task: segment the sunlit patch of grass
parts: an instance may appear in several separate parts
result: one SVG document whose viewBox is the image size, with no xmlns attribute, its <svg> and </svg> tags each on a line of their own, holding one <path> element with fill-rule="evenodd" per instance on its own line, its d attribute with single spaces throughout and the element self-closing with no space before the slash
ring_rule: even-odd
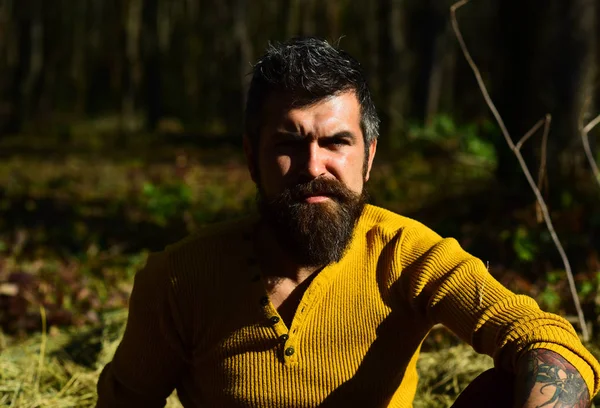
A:
<svg viewBox="0 0 600 408">
<path fill-rule="evenodd" d="M 448 408 L 464 388 L 477 376 L 494 365 L 490 356 L 478 354 L 469 345 L 459 345 L 435 351 L 421 353 L 417 366 L 420 378 L 414 408 Z"/>
<path fill-rule="evenodd" d="M 102 329 L 92 326 L 83 327 L 77 330 L 68 329 L 62 330 L 52 328 L 47 335 L 36 334 L 23 341 L 1 350 L 0 357 L 0 405 L 16 407 L 93 407 L 96 400 L 96 384 L 100 373 L 105 364 L 111 360 L 122 335 L 127 314 L 125 310 L 104 315 Z M 414 407 L 446 407 L 466 385 L 472 378 L 491 366 L 489 357 L 478 355 L 465 345 L 434 352 L 422 353 L 418 366 L 420 381 Z M 96 350 L 96 360 L 91 364 L 82 364 L 80 354 L 96 344 L 100 346 Z M 168 408 L 177 408 L 181 406 L 174 393 L 169 399 Z M 83 349 L 78 352 L 77 345 Z"/>
<path fill-rule="evenodd" d="M 126 308 L 102 315 L 102 326 L 87 326 L 77 329 L 63 329 L 51 328 L 46 336 L 35 334 L 23 341 L 10 344 L 10 339 L 0 342 L 0 363 L 0 406 L 27 408 L 36 407 L 81 408 L 94 407 L 96 400 L 96 386 L 99 374 L 106 363 L 111 360 L 122 336 L 127 316 Z M 414 403 L 415 408 L 444 408 L 450 406 L 462 390 L 478 375 L 492 366 L 491 357 L 475 353 L 471 347 L 463 344 L 421 353 L 418 363 L 419 383 Z M 175 392 L 168 399 L 167 408 L 182 408 Z M 590 347 L 597 356 L 597 347 Z M 88 358 L 90 354 L 94 357 L 91 362 Z"/>
<path fill-rule="evenodd" d="M 101 370 L 105 364 L 111 360 L 122 335 L 126 318 L 126 310 L 104 317 L 104 325 L 102 331 L 90 326 L 74 331 L 67 330 L 63 331 L 51 330 L 46 339 L 45 351 L 42 351 L 43 336 L 37 334 L 18 344 L 8 347 L 0 353 L 0 405 L 18 407 L 93 407 L 96 400 L 96 384 Z M 422 353 L 418 365 L 420 380 L 414 406 L 426 408 L 448 407 L 472 379 L 492 365 L 489 357 L 476 354 L 470 347 L 461 345 L 448 348 L 442 350 Z M 73 349 L 78 341 L 85 341 L 84 348 L 92 344 L 100 344 L 96 360 L 90 367 L 77 363 L 78 358 L 67 351 Z M 175 393 L 169 399 L 167 408 L 177 408 L 181 407 Z"/>
<path fill-rule="evenodd" d="M 94 407 L 97 399 L 96 386 L 100 372 L 106 363 L 111 360 L 122 335 L 127 314 L 125 309 L 104 315 L 102 329 L 95 326 L 87 326 L 76 330 L 51 328 L 47 334 L 35 334 L 24 340 L 0 350 L 0 406 L 26 408 L 44 407 L 61 408 L 81 408 Z M 168 400 L 167 408 L 181 408 L 175 393 Z M 91 352 L 96 355 L 92 362 L 81 359 Z M 93 351 L 91 345 L 98 345 Z"/>
</svg>

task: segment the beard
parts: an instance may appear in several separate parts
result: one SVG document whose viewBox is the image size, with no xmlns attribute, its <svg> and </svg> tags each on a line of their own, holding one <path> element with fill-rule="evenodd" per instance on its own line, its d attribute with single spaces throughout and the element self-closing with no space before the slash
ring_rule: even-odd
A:
<svg viewBox="0 0 600 408">
<path fill-rule="evenodd" d="M 365 189 L 359 194 L 350 190 L 337 180 L 331 179 L 317 178 L 305 183 L 295 185 L 287 188 L 275 197 L 266 198 L 259 187 L 257 203 L 259 211 L 262 217 L 272 229 L 283 248 L 299 265 L 309 267 L 324 266 L 341 261 L 352 239 L 355 226 L 362 212 L 367 200 L 367 194 Z M 305 197 L 323 194 L 331 199 L 324 202 L 314 203 L 305 203 Z"/>
</svg>

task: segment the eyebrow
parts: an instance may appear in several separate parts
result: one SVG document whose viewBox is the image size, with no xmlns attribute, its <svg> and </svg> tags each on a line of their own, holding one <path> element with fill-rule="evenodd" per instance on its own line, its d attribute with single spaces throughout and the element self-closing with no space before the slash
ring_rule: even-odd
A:
<svg viewBox="0 0 600 408">
<path fill-rule="evenodd" d="M 334 134 L 330 136 L 326 136 L 325 138 L 330 139 L 334 139 L 341 138 L 348 139 L 352 142 L 356 142 L 356 138 L 355 134 L 349 131 L 342 131 Z"/>
<path fill-rule="evenodd" d="M 336 139 L 341 138 L 348 139 L 352 142 L 356 142 L 356 138 L 355 134 L 349 131 L 341 131 L 330 135 L 321 137 L 320 139 Z M 280 130 L 275 133 L 277 137 L 291 138 L 295 140 L 301 140 L 305 138 L 299 133 L 290 131 Z"/>
</svg>

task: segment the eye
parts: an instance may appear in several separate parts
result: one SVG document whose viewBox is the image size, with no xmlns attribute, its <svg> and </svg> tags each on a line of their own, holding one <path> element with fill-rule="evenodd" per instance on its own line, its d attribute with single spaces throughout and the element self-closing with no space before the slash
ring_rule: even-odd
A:
<svg viewBox="0 0 600 408">
<path fill-rule="evenodd" d="M 326 146 L 333 147 L 337 148 L 349 145 L 351 143 L 345 138 L 330 138 L 332 139 L 328 139 L 322 143 Z"/>
</svg>

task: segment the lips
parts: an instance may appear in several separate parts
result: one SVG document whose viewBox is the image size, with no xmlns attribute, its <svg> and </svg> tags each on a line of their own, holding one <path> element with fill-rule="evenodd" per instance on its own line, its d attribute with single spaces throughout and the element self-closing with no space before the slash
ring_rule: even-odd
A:
<svg viewBox="0 0 600 408">
<path fill-rule="evenodd" d="M 299 201 L 314 202 L 323 201 L 327 199 L 334 199 L 338 196 L 331 192 L 320 191 L 318 192 L 304 192 L 306 193 L 296 195 L 296 197 Z"/>
<path fill-rule="evenodd" d="M 315 193 L 303 194 L 302 197 L 303 198 L 305 199 L 315 197 L 324 197 L 331 198 L 332 194 L 331 193 L 323 192 L 317 192 Z"/>
<path fill-rule="evenodd" d="M 309 196 L 305 196 L 304 201 L 310 203 L 317 203 L 325 201 L 330 199 L 330 197 L 325 195 L 311 195 Z"/>
</svg>

